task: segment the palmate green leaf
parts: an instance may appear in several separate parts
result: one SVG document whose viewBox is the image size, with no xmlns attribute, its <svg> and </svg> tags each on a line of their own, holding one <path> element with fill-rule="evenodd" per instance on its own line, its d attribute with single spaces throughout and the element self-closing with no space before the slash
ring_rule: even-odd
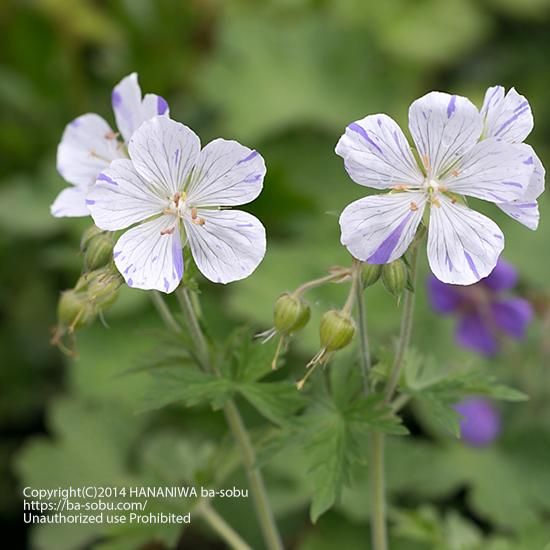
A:
<svg viewBox="0 0 550 550">
<path fill-rule="evenodd" d="M 309 405 L 301 415 L 292 419 L 274 436 L 267 441 L 260 453 L 260 463 L 264 464 L 271 458 L 290 449 L 297 449 L 303 453 L 307 467 L 306 476 L 312 491 L 312 500 L 310 512 L 313 523 L 340 498 L 343 488 L 351 484 L 353 470 L 357 464 L 365 464 L 367 455 L 366 448 L 369 432 L 375 430 L 393 434 L 406 434 L 407 430 L 388 405 L 384 404 L 380 396 L 365 397 L 362 392 L 361 379 L 355 364 L 351 361 L 345 362 L 341 359 L 331 364 L 330 379 L 331 395 L 323 383 L 314 388 Z"/>
<path fill-rule="evenodd" d="M 406 357 L 406 365 L 401 388 L 402 392 L 409 395 L 418 401 L 429 415 L 437 421 L 441 427 L 454 436 L 459 437 L 460 433 L 460 415 L 454 410 L 454 406 L 463 399 L 475 395 L 488 397 L 499 400 L 516 401 L 526 400 L 527 396 L 521 392 L 498 382 L 494 376 L 472 367 L 451 370 L 443 368 L 433 358 L 424 358 L 414 351 Z"/>
<path fill-rule="evenodd" d="M 302 436 L 307 436 L 305 441 L 304 450 L 308 456 L 309 468 L 308 474 L 314 490 L 310 512 L 311 521 L 316 522 L 318 518 L 332 506 L 339 496 L 344 485 L 350 484 L 350 471 L 353 464 L 361 461 L 362 455 L 358 441 L 354 438 L 354 434 L 347 424 L 343 415 L 329 402 L 319 402 L 302 421 Z M 308 437 L 305 430 L 310 430 Z"/>
<path fill-rule="evenodd" d="M 361 396 L 342 408 L 329 399 L 321 399 L 315 403 L 300 421 L 300 437 L 304 442 L 304 451 L 308 457 L 309 465 L 309 475 L 314 491 L 310 512 L 313 523 L 339 499 L 343 487 L 349 485 L 351 480 L 351 472 L 355 463 L 366 463 L 365 443 L 369 432 L 374 429 L 396 434 L 407 434 L 406 428 L 400 424 L 399 418 L 393 415 L 389 407 L 382 404 L 379 396 L 373 396 L 366 399 Z"/>
<path fill-rule="evenodd" d="M 271 362 L 274 352 L 273 344 L 264 345 L 253 341 L 250 332 L 245 329 L 241 329 L 231 336 L 227 344 L 218 357 L 216 373 L 204 372 L 189 359 L 189 354 L 184 350 L 180 353 L 167 354 L 166 349 L 155 361 L 159 364 L 150 368 L 151 381 L 146 391 L 141 410 L 157 409 L 177 402 L 192 406 L 203 403 L 211 405 L 215 410 L 220 409 L 233 395 L 241 395 L 266 418 L 272 422 L 280 424 L 286 421 L 293 413 L 304 405 L 304 401 L 294 384 L 287 382 L 263 382 L 257 381 L 267 373 L 271 373 Z"/>
<path fill-rule="evenodd" d="M 272 372 L 271 364 L 275 353 L 276 343 L 275 338 L 268 342 L 262 343 L 254 339 L 249 328 L 240 328 L 230 336 L 218 361 L 218 366 L 221 372 L 229 378 L 237 382 L 254 382 L 262 378 L 267 374 Z"/>
<path fill-rule="evenodd" d="M 180 402 L 188 406 L 192 406 L 208 402 L 214 409 L 220 409 L 231 396 L 234 388 L 230 380 L 208 373 L 203 372 L 193 367 L 189 368 L 169 366 L 158 368 L 151 372 L 151 380 L 142 404 L 141 411 L 158 409 L 171 404 Z"/>
<path fill-rule="evenodd" d="M 238 392 L 254 407 L 266 418 L 276 424 L 281 424 L 287 421 L 294 412 L 303 407 L 305 402 L 302 395 L 297 390 L 294 384 L 286 382 L 258 383 L 250 382 L 252 383 L 241 383 L 237 385 Z"/>
</svg>

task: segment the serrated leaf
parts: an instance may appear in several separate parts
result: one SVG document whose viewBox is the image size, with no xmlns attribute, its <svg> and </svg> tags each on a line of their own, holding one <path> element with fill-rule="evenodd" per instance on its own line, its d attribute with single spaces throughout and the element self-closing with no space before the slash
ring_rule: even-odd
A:
<svg viewBox="0 0 550 550">
<path fill-rule="evenodd" d="M 240 394 L 247 400 L 265 417 L 276 424 L 282 424 L 289 419 L 289 417 L 299 409 L 304 406 L 304 401 L 303 396 L 299 393 L 294 385 L 286 382 L 258 383 L 254 383 L 241 384 L 237 386 Z"/>
<path fill-rule="evenodd" d="M 343 487 L 349 480 L 349 472 L 353 462 L 360 460 L 357 444 L 347 426 L 344 418 L 337 409 L 333 408 L 330 403 L 320 403 L 314 412 L 310 413 L 306 423 L 311 431 L 304 448 L 309 458 L 309 474 L 314 490 L 310 511 L 310 519 L 315 523 L 319 517 L 331 507 L 339 496 Z"/>
<path fill-rule="evenodd" d="M 424 358 L 414 351 L 410 351 L 406 358 L 406 365 L 402 383 L 401 391 L 420 401 L 431 416 L 448 432 L 457 437 L 460 433 L 460 417 L 452 407 L 464 398 L 476 395 L 481 395 L 495 399 L 513 401 L 521 401 L 528 398 L 524 393 L 499 383 L 494 376 L 475 368 L 447 369 L 440 366 L 430 357 Z"/>
<path fill-rule="evenodd" d="M 459 413 L 453 408 L 452 404 L 448 404 L 437 395 L 426 392 L 421 395 L 421 399 L 422 403 L 426 409 L 427 414 L 430 414 L 443 429 L 455 437 L 460 437 L 460 423 L 461 417 Z"/>
<path fill-rule="evenodd" d="M 231 337 L 227 341 L 224 352 L 219 361 L 219 368 L 228 377 L 238 382 L 255 382 L 267 374 L 272 372 L 271 364 L 275 353 L 276 341 L 271 341 L 262 343 L 255 339 L 248 328 L 242 328 L 234 332 Z"/>
<path fill-rule="evenodd" d="M 141 407 L 142 411 L 156 409 L 179 402 L 191 406 L 207 402 L 215 409 L 220 409 L 232 395 L 234 388 L 230 380 L 212 374 L 203 372 L 193 368 L 160 367 L 151 372 L 151 382 L 148 387 Z"/>
<path fill-rule="evenodd" d="M 383 403 L 383 398 L 378 395 L 372 395 L 365 398 L 360 398 L 351 403 L 349 410 L 345 413 L 356 430 L 362 432 L 366 435 L 369 430 L 375 430 L 394 435 L 405 435 L 409 433 L 408 429 L 403 425 L 400 417 L 395 414 L 390 406 Z"/>
</svg>

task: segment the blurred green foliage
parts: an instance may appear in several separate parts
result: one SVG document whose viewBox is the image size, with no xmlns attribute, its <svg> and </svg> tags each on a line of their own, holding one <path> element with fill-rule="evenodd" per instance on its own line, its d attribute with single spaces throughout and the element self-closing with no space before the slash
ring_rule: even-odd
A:
<svg viewBox="0 0 550 550">
<path fill-rule="evenodd" d="M 107 318 L 109 328 L 98 323 L 78 336 L 78 359 L 69 362 L 49 344 L 58 292 L 74 284 L 82 267 L 77 245 L 88 220 L 53 219 L 48 206 L 64 184 L 55 170 L 55 150 L 66 123 L 83 112 L 97 112 L 111 121 L 110 90 L 127 73 L 138 71 L 142 88 L 167 97 L 173 117 L 193 127 L 205 142 L 217 136 L 235 138 L 263 153 L 269 169 L 263 194 L 249 209 L 264 221 L 269 235 L 268 255 L 253 277 L 225 288 L 202 284 L 204 312 L 213 340 L 225 341 L 235 325 L 243 321 L 258 330 L 268 328 L 276 296 L 350 258 L 339 245 L 338 214 L 346 204 L 366 191 L 350 181 L 333 149 L 346 124 L 371 112 L 387 112 L 405 126 L 409 102 L 433 88 L 463 93 L 479 103 L 488 85 L 514 86 L 531 100 L 537 124 L 530 140 L 547 166 L 550 160 L 550 104 L 547 99 L 550 76 L 550 0 L 266 0 L 262 3 L 249 0 L 115 0 L 108 2 L 85 0 L 5 0 L 0 5 L 0 343 L 2 351 L 0 417 L 0 507 L 5 523 L 24 547 L 17 475 L 26 483 L 40 486 L 119 481 L 172 484 L 188 479 L 210 479 L 222 468 L 215 462 L 220 449 L 196 468 L 191 459 L 226 444 L 225 461 L 232 457 L 220 413 L 203 406 L 185 410 L 180 404 L 158 412 L 135 414 L 150 386 L 150 378 L 125 373 L 143 364 L 163 340 L 145 292 L 126 289 Z M 414 436 L 392 439 L 387 453 L 395 549 L 540 550 L 549 542 L 550 458 L 549 284 L 550 199 L 541 197 L 541 228 L 534 234 L 490 207 L 482 206 L 502 227 L 508 240 L 505 255 L 521 271 L 521 291 L 536 303 L 540 314 L 524 344 L 512 346 L 494 361 L 480 360 L 454 346 L 451 320 L 438 318 L 428 307 L 422 282 L 419 286 L 414 347 L 433 357 L 435 367 L 471 364 L 529 394 L 528 403 L 501 405 L 505 432 L 490 450 L 474 450 L 451 438 L 422 404 L 405 409 Z M 268 489 L 289 544 L 302 550 L 366 547 L 368 506 L 364 472 L 360 467 L 336 506 L 312 528 L 307 518 L 312 476 L 307 456 L 289 448 L 266 463 Z M 60 550 L 77 548 L 96 536 L 115 535 L 93 546 L 105 550 L 138 548 L 156 533 L 139 531 L 119 540 L 120 533 L 52 528 L 32 531 L 33 547 Z M 345 290 L 335 284 L 313 293 L 312 320 L 286 360 L 297 379 L 318 346 L 317 323 L 322 311 L 343 304 Z M 390 347 L 398 325 L 398 306 L 378 285 L 367 292 L 369 325 L 376 348 Z M 220 503 L 219 510 L 256 549 L 261 546 L 249 502 Z M 357 453 L 337 455 L 341 426 L 332 423 L 327 409 L 327 456 L 354 463 Z M 243 403 L 247 423 L 254 429 L 264 427 L 260 415 Z M 228 483 L 245 484 L 234 456 Z M 201 525 L 195 526 L 198 548 L 213 536 Z M 158 536 L 171 545 L 179 534 L 169 529 Z M 320 509 L 336 497 L 335 493 L 319 495 Z M 262 384 L 251 377 L 241 388 Z M 265 414 L 273 420 L 281 411 Z"/>
</svg>

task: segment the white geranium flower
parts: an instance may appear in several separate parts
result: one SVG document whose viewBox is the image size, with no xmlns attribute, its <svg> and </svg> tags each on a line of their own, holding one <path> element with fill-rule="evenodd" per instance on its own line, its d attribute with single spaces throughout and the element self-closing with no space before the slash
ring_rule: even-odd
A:
<svg viewBox="0 0 550 550">
<path fill-rule="evenodd" d="M 487 90 L 481 111 L 485 124 L 483 137 L 493 137 L 511 143 L 522 143 L 530 133 L 534 125 L 532 113 L 528 101 L 513 88 L 506 93 L 502 86 L 494 86 Z M 545 170 L 540 160 L 533 150 L 531 152 L 531 161 L 534 169 L 528 186 L 522 196 L 508 203 L 497 204 L 504 212 L 533 231 L 538 227 L 539 219 L 539 213 L 537 200 L 544 190 Z"/>
<path fill-rule="evenodd" d="M 166 117 L 155 117 L 141 125 L 128 142 L 129 159 L 117 159 L 99 175 L 86 199 L 96 226 L 109 231 L 124 229 L 138 223 L 122 235 L 114 247 L 114 261 L 129 286 L 144 289 L 155 289 L 168 293 L 177 287 L 184 273 L 182 246 L 188 244 L 199 270 L 211 281 L 225 283 L 245 278 L 256 268 L 264 256 L 266 247 L 265 229 L 258 219 L 248 213 L 223 208 L 250 202 L 259 195 L 266 170 L 263 158 L 256 152 L 233 141 L 216 139 L 201 149 L 199 138 L 191 129 Z"/>
<path fill-rule="evenodd" d="M 493 137 L 480 140 L 484 124 L 482 116 L 474 105 L 464 97 L 437 92 L 432 92 L 413 102 L 409 111 L 409 127 L 419 158 L 418 162 L 402 131 L 393 119 L 383 114 L 368 116 L 349 125 L 337 145 L 336 152 L 344 158 L 346 170 L 354 181 L 364 186 L 391 191 L 384 195 L 368 196 L 350 204 L 340 216 L 341 241 L 356 258 L 375 264 L 388 263 L 402 256 L 409 246 L 423 217 L 425 209 L 429 207 L 428 259 L 431 269 L 437 278 L 446 283 L 468 285 L 486 276 L 493 270 L 504 245 L 504 236 L 494 221 L 462 204 L 461 194 L 501 204 L 514 201 L 525 193 L 533 172 L 532 150 L 524 144 L 512 144 Z"/>
<path fill-rule="evenodd" d="M 51 207 L 51 213 L 56 217 L 78 217 L 90 215 L 85 200 L 89 186 L 94 183 L 99 173 L 114 160 L 120 158 L 127 158 L 126 146 L 134 131 L 145 121 L 154 116 L 169 114 L 168 105 L 162 97 L 154 94 L 146 94 L 143 99 L 136 72 L 119 81 L 121 82 L 112 91 L 112 104 L 117 125 L 124 142 L 120 141 L 118 136 L 101 116 L 91 113 L 80 116 L 67 125 L 57 151 L 57 169 L 60 174 L 71 186 L 64 189 L 57 197 Z"/>
</svg>

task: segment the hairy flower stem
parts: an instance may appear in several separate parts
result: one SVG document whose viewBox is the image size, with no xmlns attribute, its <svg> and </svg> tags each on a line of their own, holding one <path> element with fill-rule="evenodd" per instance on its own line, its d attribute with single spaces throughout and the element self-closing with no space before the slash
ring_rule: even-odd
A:
<svg viewBox="0 0 550 550">
<path fill-rule="evenodd" d="M 368 394 L 369 390 L 368 377 L 371 367 L 371 361 L 369 341 L 367 327 L 366 311 L 363 293 L 364 290 L 361 277 L 361 262 L 354 262 L 353 276 L 355 279 L 355 301 L 357 305 L 357 319 L 360 355 L 360 361 L 362 372 L 364 393 Z"/>
<path fill-rule="evenodd" d="M 252 550 L 251 548 L 240 536 L 210 504 L 207 500 L 202 500 L 195 509 L 199 516 L 226 542 L 228 546 L 234 550 Z"/>
<path fill-rule="evenodd" d="M 390 402 L 397 387 L 412 332 L 416 292 L 407 291 L 406 289 L 402 315 L 400 332 L 397 349 L 387 384 L 384 390 L 384 396 L 386 404 Z M 410 277 L 414 289 L 416 282 L 417 260 L 418 250 L 418 246 L 413 245 L 410 257 Z"/>
<path fill-rule="evenodd" d="M 307 291 L 314 288 L 318 287 L 331 282 L 341 282 L 349 275 L 348 271 L 344 269 L 330 274 L 326 276 L 307 282 L 298 287 L 293 293 L 293 294 L 297 296 L 301 295 Z"/>
<path fill-rule="evenodd" d="M 234 400 L 228 400 L 224 408 L 224 412 L 227 423 L 240 450 L 243 464 L 248 478 L 257 516 L 260 524 L 266 546 L 270 550 L 284 550 L 269 501 L 261 472 L 256 466 L 256 456 L 248 433 Z M 207 341 L 201 328 L 187 289 L 181 288 L 178 292 L 178 297 L 182 311 L 193 340 L 197 347 L 197 354 L 204 368 L 211 372 L 217 372 L 210 360 Z"/>
<path fill-rule="evenodd" d="M 166 326 L 171 330 L 175 332 L 181 332 L 181 328 L 173 316 L 159 291 L 153 290 L 150 294 L 154 305 L 159 315 Z"/>
<path fill-rule="evenodd" d="M 373 550 L 388 550 L 386 519 L 385 479 L 384 464 L 384 433 L 373 431 L 370 436 L 370 443 L 369 448 L 370 452 L 369 463 L 369 488 L 370 510 L 371 538 Z"/>
<path fill-rule="evenodd" d="M 371 537 L 373 550 L 387 550 L 388 545 L 386 517 L 385 473 L 384 469 L 385 437 L 384 433 L 373 431 L 370 438 L 370 477 Z M 413 323 L 415 295 L 417 293 L 406 290 L 401 322 L 400 334 L 397 349 L 388 380 L 384 389 L 384 402 L 390 403 L 399 381 L 411 335 Z M 411 248 L 410 261 L 411 279 L 414 289 L 416 281 L 418 247 L 416 241 Z"/>
</svg>

